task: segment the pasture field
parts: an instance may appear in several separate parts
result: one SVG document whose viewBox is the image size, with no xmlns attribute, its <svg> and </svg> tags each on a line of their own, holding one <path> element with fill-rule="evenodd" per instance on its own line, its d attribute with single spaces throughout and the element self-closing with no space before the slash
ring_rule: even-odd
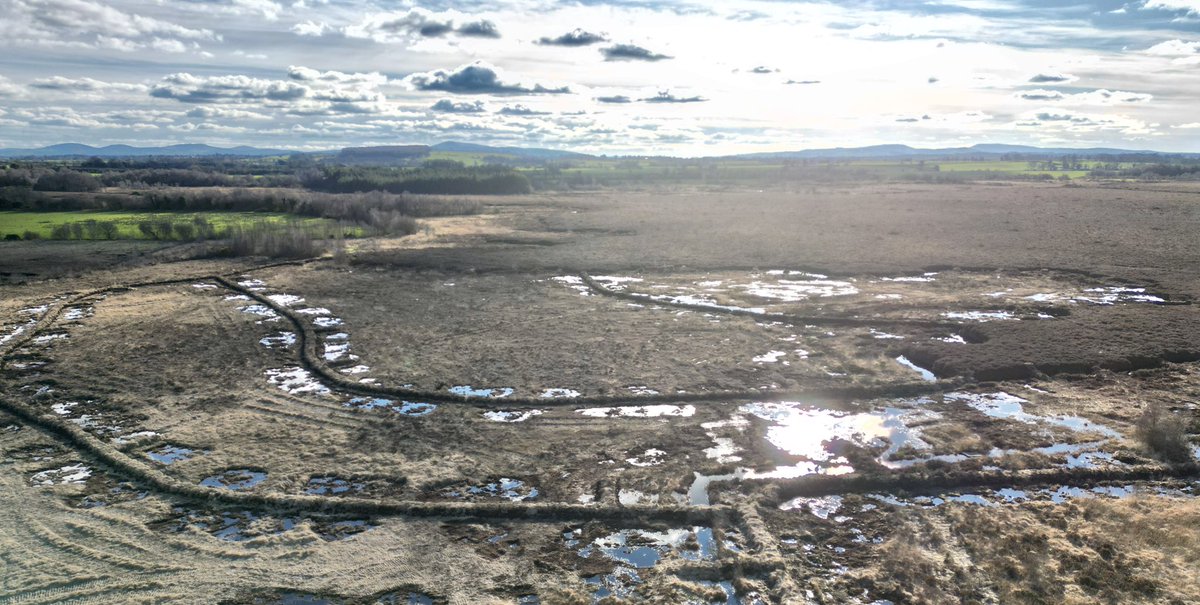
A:
<svg viewBox="0 0 1200 605">
<path fill-rule="evenodd" d="M 336 221 L 276 213 L 231 212 L 203 213 L 122 212 L 118 211 L 95 212 L 83 211 L 38 212 L 0 211 L 0 238 L 11 236 L 23 236 L 29 231 L 44 239 L 53 238 L 55 227 L 63 224 L 95 222 L 102 223 L 114 223 L 116 227 L 113 237 L 101 236 L 84 231 L 81 237 L 73 237 L 69 239 L 155 239 L 155 237 L 142 231 L 138 224 L 146 222 L 194 223 L 198 218 L 206 222 L 219 232 L 238 227 L 247 228 L 257 224 L 277 225 L 281 226 L 291 223 L 298 223 L 316 231 L 336 226 Z"/>
<path fill-rule="evenodd" d="M 0 274 L 22 274 L 0 290 L 0 604 L 57 602 L 563 604 L 1200 603 L 1198 434 L 1200 253 L 1198 195 L 1192 188 L 1009 183 L 816 185 L 797 188 L 547 193 L 490 200 L 482 214 L 429 219 L 413 236 L 366 238 L 344 254 L 281 263 L 255 258 L 197 258 L 153 242 L 0 241 Z"/>
</svg>

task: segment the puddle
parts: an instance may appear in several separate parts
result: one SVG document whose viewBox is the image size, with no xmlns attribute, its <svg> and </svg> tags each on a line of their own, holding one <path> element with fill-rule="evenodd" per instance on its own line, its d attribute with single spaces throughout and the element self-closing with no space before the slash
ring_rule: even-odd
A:
<svg viewBox="0 0 1200 605">
<path fill-rule="evenodd" d="M 948 319 L 979 322 L 1019 320 L 1016 315 L 1009 311 L 965 311 L 963 312 L 945 312 L 941 315 Z"/>
<path fill-rule="evenodd" d="M 254 291 L 260 291 L 266 288 L 266 283 L 259 279 L 254 279 L 243 276 L 243 278 L 236 283 L 242 287 Z"/>
<path fill-rule="evenodd" d="M 637 283 L 643 283 L 645 279 L 626 276 L 592 276 L 593 280 L 613 291 L 622 291 L 626 290 L 626 284 Z"/>
<path fill-rule="evenodd" d="M 647 494 L 639 490 L 627 489 L 618 490 L 617 500 L 623 506 L 632 506 L 640 504 L 657 504 L 659 501 L 659 496 L 656 494 Z"/>
<path fill-rule="evenodd" d="M 170 465 L 179 462 L 183 462 L 191 459 L 196 452 L 192 449 L 169 445 L 157 449 L 146 452 L 146 456 L 154 461 L 164 465 Z"/>
<path fill-rule="evenodd" d="M 822 497 L 800 497 L 789 501 L 779 506 L 780 510 L 789 510 L 806 509 L 815 516 L 821 519 L 826 520 L 839 511 L 842 505 L 842 497 L 837 495 L 833 495 Z"/>
<path fill-rule="evenodd" d="M 755 416 L 771 423 L 766 432 L 766 439 L 774 447 L 801 460 L 766 471 L 738 468 L 730 473 L 715 475 L 696 474 L 688 492 L 688 500 L 692 505 L 706 506 L 711 503 L 708 490 L 712 482 L 748 479 L 769 479 L 792 478 L 813 474 L 837 475 L 851 473 L 854 469 L 846 458 L 837 453 L 842 443 L 863 447 L 884 447 L 877 462 L 891 469 L 928 461 L 929 457 L 913 460 L 893 461 L 891 457 L 903 449 L 925 450 L 931 448 L 921 437 L 917 425 L 941 418 L 939 413 L 918 408 L 887 407 L 873 412 L 853 413 L 814 407 L 796 402 L 762 402 L 742 405 L 738 412 Z M 739 461 L 731 438 L 718 437 L 712 429 L 746 422 L 736 416 L 730 420 L 704 424 L 716 445 L 705 452 L 709 457 L 724 457 L 723 462 Z M 906 401 L 918 405 L 926 400 L 916 399 Z"/>
<path fill-rule="evenodd" d="M 143 430 L 116 437 L 112 439 L 112 443 L 119 445 L 127 445 L 143 441 L 152 439 L 160 435 L 156 431 Z"/>
<path fill-rule="evenodd" d="M 84 484 L 92 475 L 92 470 L 88 467 L 81 463 L 75 463 L 58 468 L 41 471 L 31 475 L 30 482 L 32 486 L 47 486 L 77 484 Z"/>
<path fill-rule="evenodd" d="M 249 313 L 254 316 L 263 317 L 256 323 L 271 322 L 276 322 L 280 321 L 280 315 L 268 306 L 264 305 L 245 305 L 247 306 L 237 308 L 243 313 Z"/>
<path fill-rule="evenodd" d="M 515 392 L 514 389 L 506 387 L 498 388 L 475 388 L 469 385 L 449 387 L 448 391 L 452 394 L 463 397 L 484 398 L 502 398 L 510 396 Z"/>
<path fill-rule="evenodd" d="M 51 405 L 51 408 L 54 413 L 60 415 L 69 415 L 76 406 L 80 405 L 79 402 L 59 402 Z"/>
<path fill-rule="evenodd" d="M 1161 303 L 1166 302 L 1163 298 L 1147 294 L 1145 288 L 1109 287 L 1098 287 L 1085 290 L 1086 295 L 1073 297 L 1073 300 L 1101 305 L 1111 305 L 1119 303 L 1135 302 L 1146 303 Z"/>
<path fill-rule="evenodd" d="M 366 487 L 364 483 L 356 482 L 341 478 L 332 476 L 325 476 L 323 477 L 311 477 L 307 483 L 304 493 L 310 495 L 338 495 L 350 492 L 361 493 Z"/>
<path fill-rule="evenodd" d="M 775 363 L 788 354 L 784 351 L 769 351 L 768 353 L 756 356 L 752 358 L 752 361 L 758 363 Z"/>
<path fill-rule="evenodd" d="M 766 309 L 762 307 L 744 307 L 732 305 L 720 305 L 711 297 L 684 294 L 678 295 L 662 295 L 634 294 L 634 296 L 658 303 L 701 307 L 719 311 L 729 311 L 744 312 L 756 314 L 766 314 Z"/>
<path fill-rule="evenodd" d="M 898 507 L 938 507 L 950 502 L 957 502 L 987 507 L 1030 502 L 1050 502 L 1059 504 L 1078 499 L 1105 498 L 1122 499 L 1138 494 L 1154 495 L 1168 497 L 1195 497 L 1195 484 L 1178 488 L 1155 486 L 1116 485 L 1118 486 L 1096 486 L 1092 487 L 1058 486 L 1028 490 L 1005 488 L 994 490 L 983 490 L 977 493 L 958 493 L 902 498 L 886 494 L 868 494 L 867 497 Z"/>
<path fill-rule="evenodd" d="M 397 401 L 384 398 L 354 397 L 342 405 L 364 410 L 385 409 L 398 414 L 415 417 L 425 416 L 433 412 L 438 408 L 435 404 L 419 402 Z"/>
<path fill-rule="evenodd" d="M 917 366 L 904 356 L 900 355 L 895 360 L 902 365 L 918 373 L 925 382 L 937 382 L 937 378 L 935 374 L 924 368 Z"/>
<path fill-rule="evenodd" d="M 578 276 L 566 275 L 568 276 L 562 276 L 552 277 L 551 280 L 564 285 L 579 293 L 582 296 L 592 296 L 593 294 L 588 286 L 584 282 L 582 278 Z"/>
<path fill-rule="evenodd" d="M 742 290 L 749 295 L 765 299 L 787 302 L 796 302 L 815 297 L 824 298 L 859 294 L 859 289 L 850 281 L 829 280 L 825 275 L 788 272 L 789 276 L 795 275 L 807 277 L 809 279 L 778 279 L 772 282 L 755 280 L 748 284 L 736 284 L 731 287 Z"/>
<path fill-rule="evenodd" d="M 224 301 L 248 301 L 252 299 L 249 296 L 244 294 L 237 294 L 233 295 L 228 295 L 223 298 Z"/>
<path fill-rule="evenodd" d="M 714 442 L 714 446 L 704 450 L 706 458 L 713 459 L 722 464 L 735 462 L 743 460 L 741 456 L 735 454 L 741 450 L 736 445 L 732 438 L 714 436 L 710 435 Z"/>
<path fill-rule="evenodd" d="M 962 336 L 958 334 L 953 334 L 946 337 L 936 337 L 932 339 L 934 340 L 946 343 L 955 344 L 967 344 L 966 340 Z"/>
<path fill-rule="evenodd" d="M 518 479 L 502 478 L 497 481 L 481 485 L 471 486 L 464 488 L 453 489 L 443 492 L 447 497 L 472 499 L 479 498 L 502 498 L 513 502 L 532 501 L 538 497 L 539 492 L 536 487 L 527 486 L 524 481 Z"/>
<path fill-rule="evenodd" d="M 313 529 L 321 539 L 328 542 L 348 540 L 361 533 L 377 528 L 378 526 L 372 524 L 366 520 L 344 520 L 335 522 L 313 522 Z"/>
<path fill-rule="evenodd" d="M 902 340 L 906 338 L 905 336 L 884 332 L 871 328 L 868 333 L 874 338 L 878 340 Z"/>
<path fill-rule="evenodd" d="M 564 388 L 549 388 L 543 390 L 539 396 L 542 398 L 575 398 L 581 396 L 580 392 L 572 389 Z"/>
<path fill-rule="evenodd" d="M 660 465 L 668 454 L 662 450 L 652 448 L 646 450 L 641 455 L 625 459 L 627 463 L 636 467 L 647 467 Z"/>
<path fill-rule="evenodd" d="M 643 579 L 638 571 L 653 568 L 666 557 L 673 556 L 692 561 L 712 561 L 716 559 L 716 545 L 711 528 L 694 527 L 690 529 L 676 528 L 659 531 L 632 529 L 621 530 L 595 539 L 581 546 L 582 531 L 578 529 L 563 533 L 564 544 L 582 558 L 603 557 L 618 563 L 612 572 L 584 578 L 584 582 L 592 588 L 594 603 L 610 597 L 624 599 L 633 597 Z"/>
<path fill-rule="evenodd" d="M 207 477 L 201 481 L 200 485 L 207 487 L 232 490 L 237 491 L 251 489 L 266 479 L 268 473 L 246 469 L 231 469 L 220 474 Z"/>
<path fill-rule="evenodd" d="M 642 396 L 651 396 L 661 394 L 658 390 L 653 389 L 646 386 L 629 386 L 625 388 L 633 395 Z"/>
<path fill-rule="evenodd" d="M 1028 424 L 1048 424 L 1083 433 L 1097 433 L 1111 439 L 1117 439 L 1122 437 L 1121 433 L 1107 426 L 1093 422 L 1082 417 L 1065 415 L 1059 416 L 1040 416 L 1025 412 L 1023 406 L 1028 400 L 1003 392 L 981 394 L 954 392 L 945 394 L 945 400 L 964 403 L 991 418 L 1005 419 Z"/>
<path fill-rule="evenodd" d="M 172 511 L 179 516 L 157 524 L 172 532 L 182 532 L 192 528 L 207 533 L 220 540 L 228 542 L 244 542 L 258 537 L 282 534 L 293 529 L 303 521 L 302 517 L 288 517 L 278 518 L 260 515 L 252 511 L 205 511 L 176 507 Z"/>
<path fill-rule="evenodd" d="M 694 415 L 696 411 L 694 405 L 677 405 L 662 404 L 658 405 L 585 408 L 576 411 L 584 416 L 605 418 L 606 417 L 630 417 L 645 418 L 670 416 L 677 417 L 689 417 Z"/>
<path fill-rule="evenodd" d="M 1042 303 L 1053 303 L 1064 302 L 1073 304 L 1084 303 L 1106 306 L 1129 303 L 1152 303 L 1157 304 L 1166 302 L 1164 298 L 1146 293 L 1145 288 L 1107 286 L 1090 288 L 1076 293 L 1052 292 L 1048 293 L 1038 293 L 1021 297 L 1025 300 Z M 1009 291 L 986 294 L 992 297 L 1000 297 L 1011 295 Z"/>
<path fill-rule="evenodd" d="M 274 335 L 262 338 L 259 342 L 264 346 L 271 348 L 288 348 L 295 344 L 297 337 L 294 332 L 279 332 Z"/>
<path fill-rule="evenodd" d="M 512 423 L 523 422 L 535 416 L 543 414 L 542 410 L 532 409 L 534 410 L 502 410 L 488 411 L 483 413 L 483 417 L 493 422 Z"/>
<path fill-rule="evenodd" d="M 634 569 L 626 567 L 617 567 L 612 573 L 604 575 L 597 575 L 585 578 L 584 582 L 591 587 L 595 587 L 592 596 L 594 604 L 608 598 L 625 599 L 633 595 L 636 585 L 641 582 L 641 578 Z"/>
<path fill-rule="evenodd" d="M 196 289 L 215 289 L 218 287 L 216 284 L 206 283 L 196 283 L 191 286 Z"/>
<path fill-rule="evenodd" d="M 318 316 L 321 315 L 329 315 L 332 313 L 329 309 L 322 307 L 309 307 L 305 308 L 297 309 L 296 312 L 301 314 Z"/>
<path fill-rule="evenodd" d="M 265 371 L 269 383 L 290 394 L 303 394 L 307 393 L 324 395 L 330 393 L 330 389 L 321 383 L 304 368 L 295 367 L 280 369 L 269 369 Z"/>
<path fill-rule="evenodd" d="M 370 367 L 365 365 L 360 364 L 339 370 L 341 373 L 350 375 L 366 373 L 366 372 L 370 371 Z"/>
<path fill-rule="evenodd" d="M 274 294 L 266 296 L 267 298 L 278 305 L 285 307 L 289 307 L 306 301 L 301 297 L 288 294 Z"/>
<path fill-rule="evenodd" d="M 350 344 L 348 343 L 333 344 L 327 342 L 324 346 L 323 358 L 327 361 L 336 361 L 348 355 Z"/>
<path fill-rule="evenodd" d="M 319 316 L 313 319 L 314 326 L 321 328 L 332 328 L 343 324 L 343 320 L 335 317 Z"/>
<path fill-rule="evenodd" d="M 80 508 L 90 509 L 103 507 L 124 502 L 144 499 L 149 495 L 149 491 L 141 490 L 133 484 L 128 482 L 121 482 L 100 492 L 85 495 L 76 505 Z"/>
<path fill-rule="evenodd" d="M 90 306 L 79 306 L 67 307 L 62 317 L 66 321 L 70 322 L 77 321 L 93 316 L 95 310 Z"/>
<path fill-rule="evenodd" d="M 34 337 L 31 342 L 35 345 L 43 345 L 60 340 L 67 339 L 68 335 L 65 333 L 54 333 L 50 334 L 45 334 Z"/>
<path fill-rule="evenodd" d="M 881 277 L 878 281 L 888 282 L 911 283 L 924 283 L 936 281 L 935 276 L 939 273 L 935 272 L 927 272 L 920 276 Z"/>
</svg>

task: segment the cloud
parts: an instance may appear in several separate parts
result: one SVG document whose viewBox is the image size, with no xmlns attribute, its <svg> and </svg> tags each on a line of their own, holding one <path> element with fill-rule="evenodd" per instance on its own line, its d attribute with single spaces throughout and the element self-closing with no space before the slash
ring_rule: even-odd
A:
<svg viewBox="0 0 1200 605">
<path fill-rule="evenodd" d="M 185 73 L 177 73 L 165 77 L 150 90 L 150 95 L 157 98 L 174 99 L 182 102 L 196 103 L 232 102 L 256 100 L 289 101 L 304 98 L 311 90 L 305 86 L 287 81 L 261 79 L 238 75 L 204 77 Z"/>
<path fill-rule="evenodd" d="M 1018 93 L 1019 98 L 1026 100 L 1037 101 L 1055 101 L 1063 99 L 1064 95 L 1060 92 L 1056 91 L 1037 89 L 1039 90 L 1034 90 Z"/>
<path fill-rule="evenodd" d="M 485 105 L 482 101 L 468 102 L 467 101 L 459 102 L 453 101 L 449 99 L 442 99 L 429 108 L 436 112 L 465 114 L 470 113 L 482 113 L 486 111 Z"/>
<path fill-rule="evenodd" d="M 1033 83 L 1062 83 L 1075 81 L 1077 79 L 1075 76 L 1067 74 L 1049 74 L 1039 73 L 1029 78 L 1028 82 Z"/>
<path fill-rule="evenodd" d="M 604 96 L 596 97 L 595 100 L 602 103 L 615 104 L 623 104 L 632 103 L 633 101 L 630 97 L 622 95 L 614 95 L 612 96 Z"/>
<path fill-rule="evenodd" d="M 463 37 L 488 38 L 501 38 L 497 25 L 491 21 L 482 19 L 468 22 L 456 27 L 455 22 L 451 15 L 456 13 L 435 13 L 422 8 L 414 8 L 404 13 L 381 13 L 368 16 L 359 23 L 345 27 L 342 31 L 347 37 L 371 39 L 381 43 L 402 41 L 423 38 L 440 38 L 453 33 Z"/>
<path fill-rule="evenodd" d="M 571 92 L 568 87 L 553 87 L 540 84 L 528 85 L 506 82 L 502 80 L 496 68 L 486 63 L 478 61 L 474 63 L 462 65 L 453 71 L 437 70 L 430 72 L 411 74 L 403 80 L 412 88 L 423 91 L 438 91 L 459 94 L 488 94 L 503 95 L 526 94 L 562 94 Z"/>
<path fill-rule="evenodd" d="M 1146 9 L 1152 9 L 1172 11 L 1182 11 L 1191 14 L 1200 14 L 1200 0 L 1146 0 L 1141 8 Z"/>
<path fill-rule="evenodd" d="M 11 98 L 25 95 L 24 94 L 24 88 L 14 83 L 4 76 L 0 75 L 0 98 Z"/>
<path fill-rule="evenodd" d="M 459 35 L 468 37 L 489 38 L 500 38 L 501 36 L 497 27 L 493 22 L 486 20 L 481 20 L 473 22 L 466 23 L 460 26 L 455 30 Z"/>
<path fill-rule="evenodd" d="M 765 66 L 757 66 L 749 71 L 749 73 L 758 74 L 769 74 L 776 73 L 780 70 L 772 68 L 769 68 Z"/>
<path fill-rule="evenodd" d="M 252 53 L 242 50 L 236 50 L 232 53 L 234 56 L 243 57 L 249 59 L 264 60 L 268 58 L 268 55 L 261 53 Z"/>
<path fill-rule="evenodd" d="M 1180 124 L 1173 126 L 1173 128 L 1180 129 L 1200 129 L 1200 122 L 1193 122 L 1191 123 Z"/>
<path fill-rule="evenodd" d="M 1153 99 L 1153 95 L 1149 94 L 1101 89 L 1071 94 L 1067 94 L 1054 90 L 1036 89 L 1017 93 L 1018 98 L 1025 100 L 1042 102 L 1051 101 L 1069 105 L 1107 105 L 1141 103 L 1149 102 Z"/>
<path fill-rule="evenodd" d="M 259 15 L 269 21 L 275 21 L 285 9 L 281 4 L 272 0 L 176 0 L 177 3 L 187 3 L 195 5 L 201 10 L 205 12 L 215 11 L 223 14 L 242 15 Z"/>
<path fill-rule="evenodd" d="M 1178 39 L 1173 39 L 1156 44 L 1145 51 L 1148 54 L 1173 57 L 1193 55 L 1200 52 L 1200 42 L 1188 42 Z"/>
<path fill-rule="evenodd" d="M 538 40 L 536 44 L 571 47 L 579 47 L 609 41 L 605 35 L 588 32 L 578 28 L 554 38 L 543 37 Z"/>
<path fill-rule="evenodd" d="M 107 4 L 91 0 L 6 0 L 3 5 L 4 17 L 0 24 L 0 39 L 10 43 L 20 43 L 67 47 L 103 48 L 127 52 L 145 49 L 151 49 L 169 52 L 184 52 L 198 47 L 185 45 L 183 41 L 216 40 L 221 39 L 210 29 L 189 27 L 160 19 L 122 11 Z"/>
<path fill-rule="evenodd" d="M 601 49 L 606 61 L 628 61 L 632 60 L 647 61 L 651 62 L 672 59 L 673 57 L 667 55 L 655 53 L 645 48 L 630 44 L 617 44 L 613 46 Z"/>
<path fill-rule="evenodd" d="M 812 85 L 819 84 L 822 82 L 818 80 L 796 80 L 790 79 L 785 82 L 786 85 Z"/>
<path fill-rule="evenodd" d="M 1046 112 L 1036 114 L 1035 118 L 1038 120 L 1044 122 L 1074 122 L 1083 123 L 1090 122 L 1090 119 L 1085 117 L 1079 117 L 1069 114 L 1054 114 Z"/>
<path fill-rule="evenodd" d="M 1147 49 L 1145 53 L 1150 55 L 1166 57 L 1172 57 L 1172 64 L 1183 65 L 1195 65 L 1200 64 L 1200 42 L 1187 42 L 1178 39 L 1174 39 L 1157 44 Z"/>
<path fill-rule="evenodd" d="M 930 84 L 934 84 L 940 81 L 939 77 L 931 76 L 927 78 L 927 82 Z"/>
<path fill-rule="evenodd" d="M 74 79 L 58 76 L 34 80 L 28 85 L 32 88 L 55 91 L 78 92 L 123 91 L 138 92 L 147 90 L 147 86 L 140 84 L 114 83 L 97 80 L 90 78 L 82 78 Z"/>
<path fill-rule="evenodd" d="M 388 83 L 388 77 L 378 72 L 363 72 L 349 73 L 332 70 L 328 71 L 322 71 L 302 66 L 289 66 L 287 72 L 289 79 L 305 82 L 317 82 L 329 84 L 346 84 L 350 85 L 357 84 L 366 85 L 374 88 Z"/>
<path fill-rule="evenodd" d="M 708 101 L 701 96 L 682 97 L 678 97 L 672 94 L 668 91 L 661 91 L 654 96 L 640 99 L 638 101 L 649 103 L 691 103 Z"/>
<path fill-rule="evenodd" d="M 237 109 L 208 106 L 206 105 L 192 108 L 185 113 L 187 117 L 205 120 L 218 119 L 249 119 L 264 120 L 271 119 L 271 116 L 261 113 Z"/>
<path fill-rule="evenodd" d="M 334 29 L 324 22 L 309 20 L 304 22 L 294 24 L 291 29 L 295 34 L 302 36 L 320 37 Z"/>
<path fill-rule="evenodd" d="M 550 112 L 538 111 L 523 105 L 517 104 L 516 105 L 504 107 L 497 112 L 502 115 L 517 116 L 549 115 Z"/>
</svg>

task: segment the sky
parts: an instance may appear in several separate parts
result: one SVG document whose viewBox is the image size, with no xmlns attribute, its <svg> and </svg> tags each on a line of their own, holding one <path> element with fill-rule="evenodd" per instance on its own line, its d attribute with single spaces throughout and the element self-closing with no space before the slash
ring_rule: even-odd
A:
<svg viewBox="0 0 1200 605">
<path fill-rule="evenodd" d="M 350 146 L 431 143 L 449 140 L 611 154 L 713 155 L 896 143 L 928 148 L 993 143 L 1200 152 L 1200 0 L 864 0 L 837 2 L 794 0 L 653 0 L 360 2 L 345 0 L 0 0 L 0 147 L 34 147 L 58 143 L 157 145 L 183 143 L 317 150 Z"/>
</svg>

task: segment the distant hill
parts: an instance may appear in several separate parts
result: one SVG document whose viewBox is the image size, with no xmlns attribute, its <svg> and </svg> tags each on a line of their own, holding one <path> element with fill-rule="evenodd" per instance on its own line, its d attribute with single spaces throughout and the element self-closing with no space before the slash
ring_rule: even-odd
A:
<svg viewBox="0 0 1200 605">
<path fill-rule="evenodd" d="M 430 146 L 424 145 L 398 145 L 355 147 L 342 148 L 331 160 L 337 163 L 356 165 L 379 165 L 408 166 L 419 164 L 433 152 L 462 153 L 488 156 L 510 162 L 523 163 L 540 163 L 548 160 L 591 157 L 584 154 L 540 148 L 504 147 L 449 141 Z"/>
<path fill-rule="evenodd" d="M 1059 157 L 1065 155 L 1087 156 L 1128 155 L 1134 154 L 1194 156 L 1197 154 L 1170 154 L 1147 150 L 1130 150 L 1110 148 L 1044 148 L 1032 146 L 999 144 L 979 144 L 968 147 L 948 148 L 917 148 L 899 144 L 845 148 L 810 149 L 791 151 L 742 154 L 728 157 L 742 159 L 853 159 L 947 157 L 972 157 L 1005 155 L 1050 156 Z"/>
<path fill-rule="evenodd" d="M 449 141 L 433 145 L 431 149 L 435 151 L 473 153 L 516 156 L 525 158 L 540 159 L 556 159 L 583 158 L 594 157 L 587 154 L 574 152 L 539 148 L 529 148 L 509 146 L 499 147 L 477 144 Z"/>
<path fill-rule="evenodd" d="M 103 158 L 165 156 L 185 157 L 218 156 L 260 157 L 291 154 L 289 151 L 241 146 L 229 148 L 222 148 L 201 144 L 181 144 L 158 147 L 137 147 L 126 145 L 113 145 L 98 147 L 74 143 L 66 143 L 33 149 L 0 149 L 0 157 L 11 158 L 80 158 L 99 157 Z"/>
</svg>

